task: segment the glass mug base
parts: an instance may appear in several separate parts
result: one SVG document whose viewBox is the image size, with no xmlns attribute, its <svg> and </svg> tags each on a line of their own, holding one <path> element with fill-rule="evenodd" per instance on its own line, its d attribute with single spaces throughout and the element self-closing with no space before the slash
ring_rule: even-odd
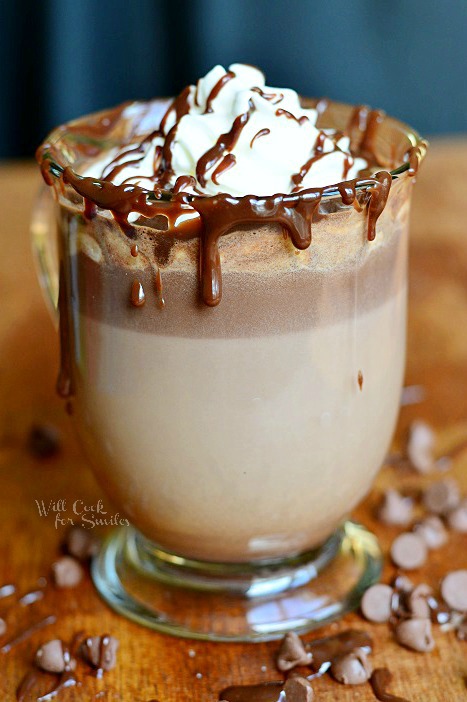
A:
<svg viewBox="0 0 467 702">
<path fill-rule="evenodd" d="M 230 642 L 256 642 L 276 639 L 291 631 L 303 633 L 321 626 L 341 617 L 358 606 L 365 590 L 379 579 L 382 565 L 382 556 L 376 537 L 362 526 L 347 520 L 320 548 L 294 557 L 247 564 L 220 564 L 189 560 L 161 550 L 131 527 L 112 532 L 92 564 L 92 577 L 99 593 L 112 608 L 133 621 L 158 631 L 185 638 Z"/>
</svg>

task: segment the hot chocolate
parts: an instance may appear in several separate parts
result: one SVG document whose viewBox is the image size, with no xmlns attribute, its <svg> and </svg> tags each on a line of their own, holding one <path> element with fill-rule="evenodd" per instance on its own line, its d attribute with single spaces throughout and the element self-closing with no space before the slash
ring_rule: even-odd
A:
<svg viewBox="0 0 467 702">
<path fill-rule="evenodd" d="M 76 425 L 101 484 L 137 528 L 163 548 L 185 557 L 220 562 L 240 562 L 289 556 L 321 545 L 368 490 L 387 449 L 396 420 L 404 368 L 407 234 L 411 181 L 406 167 L 393 171 L 406 160 L 415 171 L 424 145 L 407 140 L 402 125 L 377 112 L 319 101 L 303 107 L 293 91 L 268 88 L 258 70 L 236 64 L 228 72 L 218 67 L 195 86 L 185 89 L 170 106 L 160 102 L 134 104 L 73 123 L 45 144 L 39 154 L 46 181 L 56 184 L 60 208 L 62 372 L 58 389 L 71 399 Z M 58 153 L 67 141 L 69 162 Z"/>
</svg>

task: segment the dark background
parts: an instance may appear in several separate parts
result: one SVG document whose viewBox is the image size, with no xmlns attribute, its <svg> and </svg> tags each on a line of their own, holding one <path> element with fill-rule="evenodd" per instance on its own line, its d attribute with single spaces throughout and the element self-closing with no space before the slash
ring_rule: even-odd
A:
<svg viewBox="0 0 467 702">
<path fill-rule="evenodd" d="M 54 125 L 80 115 L 130 99 L 173 94 L 208 71 L 216 63 L 227 64 L 238 61 L 256 64 L 265 71 L 269 85 L 293 87 L 305 95 L 322 96 L 379 107 L 410 123 L 423 134 L 466 131 L 467 124 L 467 0 L 265 0 L 0 0 L 0 157 L 28 156 Z"/>
</svg>

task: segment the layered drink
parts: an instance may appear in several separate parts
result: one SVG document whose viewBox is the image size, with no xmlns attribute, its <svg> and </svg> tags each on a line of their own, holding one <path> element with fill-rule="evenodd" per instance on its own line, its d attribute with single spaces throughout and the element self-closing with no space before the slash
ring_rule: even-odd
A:
<svg viewBox="0 0 467 702">
<path fill-rule="evenodd" d="M 253 67 L 235 64 L 227 71 L 218 66 L 172 101 L 134 103 L 71 123 L 52 134 L 39 153 L 43 174 L 56 193 L 61 264 L 60 307 L 62 362 L 59 384 L 100 483 L 131 522 L 160 549 L 191 559 L 228 563 L 272 560 L 304 552 L 323 544 L 368 490 L 386 452 L 397 417 L 405 356 L 407 237 L 411 183 L 424 145 L 409 139 L 404 126 L 379 112 L 321 101 L 302 102 L 292 90 L 266 87 L 262 73 Z"/>
</svg>

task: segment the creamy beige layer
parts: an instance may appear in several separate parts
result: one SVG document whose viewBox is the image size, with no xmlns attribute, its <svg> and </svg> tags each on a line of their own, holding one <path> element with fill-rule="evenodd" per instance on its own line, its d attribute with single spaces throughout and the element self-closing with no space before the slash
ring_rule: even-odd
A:
<svg viewBox="0 0 467 702">
<path fill-rule="evenodd" d="M 101 485 L 138 528 L 162 547 L 188 557 L 219 561 L 237 561 L 290 555 L 321 544 L 367 492 L 387 450 L 397 417 L 405 354 L 406 291 L 404 283 L 381 304 L 362 312 L 356 305 L 354 313 L 337 322 L 297 332 L 247 338 L 185 338 L 132 331 L 86 315 L 75 317 L 76 424 Z M 363 382 L 360 390 L 358 379 L 360 371 Z"/>
</svg>

